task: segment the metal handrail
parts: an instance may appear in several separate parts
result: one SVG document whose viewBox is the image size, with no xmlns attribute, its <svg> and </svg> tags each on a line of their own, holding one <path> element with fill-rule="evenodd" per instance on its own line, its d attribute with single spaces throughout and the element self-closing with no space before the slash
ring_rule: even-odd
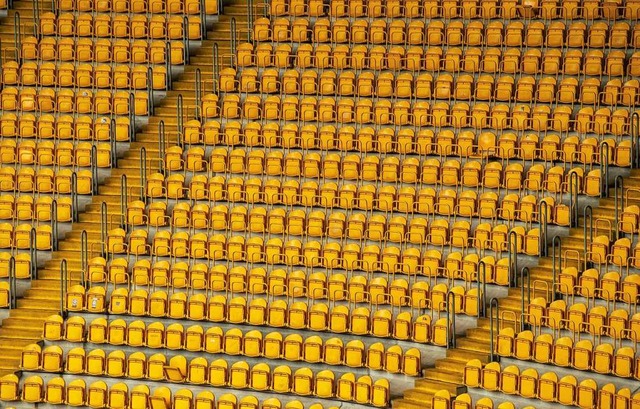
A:
<svg viewBox="0 0 640 409">
<path fill-rule="evenodd" d="M 552 288 L 552 302 L 558 299 L 556 296 L 556 292 L 557 276 L 558 272 L 556 266 L 556 246 L 558 249 L 558 257 L 560 264 L 560 270 L 562 267 L 562 241 L 560 237 L 556 235 L 553 239 L 552 244 L 552 271 L 553 275 Z"/>
<path fill-rule="evenodd" d="M 631 118 L 631 130 L 632 152 L 634 157 L 631 162 L 631 168 L 640 166 L 640 142 L 637 140 L 640 136 L 640 115 L 637 111 L 632 113 Z"/>
<path fill-rule="evenodd" d="M 456 347 L 456 339 L 455 328 L 456 324 L 455 303 L 455 294 L 450 291 L 447 294 L 447 324 L 446 328 L 447 344 L 447 349 Z"/>
<path fill-rule="evenodd" d="M 515 286 L 515 282 L 517 273 L 518 266 L 517 247 L 517 239 L 518 241 L 517 233 L 513 230 L 509 232 L 508 241 L 508 250 L 509 272 L 509 280 L 510 286 Z"/>
<path fill-rule="evenodd" d="M 90 157 L 91 162 L 92 184 L 92 194 L 97 194 L 98 192 L 98 177 L 97 154 L 97 145 L 93 144 L 91 150 L 91 159 Z"/>
<path fill-rule="evenodd" d="M 101 251 L 103 258 L 106 253 L 106 243 L 108 234 L 107 232 L 108 214 L 107 203 L 102 201 L 101 206 L 101 216 L 100 220 L 101 228 L 101 247 L 102 249 Z"/>
<path fill-rule="evenodd" d="M 486 282 L 486 264 L 484 260 L 481 260 L 478 264 L 478 278 L 477 282 L 478 296 L 478 318 L 485 317 L 486 310 L 485 312 Z"/>
<path fill-rule="evenodd" d="M 171 49 L 171 43 L 169 40 L 166 44 L 166 52 L 165 50 L 166 56 L 165 61 L 167 77 L 167 85 L 168 89 L 171 89 L 172 85 L 172 73 L 171 54 L 172 50 Z"/>
<path fill-rule="evenodd" d="M 526 312 L 526 305 L 529 305 L 531 301 L 531 276 L 529 270 L 526 266 L 521 269 L 520 275 L 521 295 L 521 331 L 528 329 L 528 327 L 524 319 Z M 525 283 L 524 279 L 526 275 L 527 279 L 527 300 L 525 305 Z"/>
<path fill-rule="evenodd" d="M 80 281 L 82 286 L 85 287 L 85 277 L 88 272 L 88 235 L 86 230 L 83 230 L 81 234 L 81 265 L 82 273 Z"/>
<path fill-rule="evenodd" d="M 135 127 L 136 120 L 135 107 L 135 103 L 134 94 L 130 92 L 129 97 L 129 119 L 130 123 L 129 132 L 129 142 L 133 142 L 135 138 L 135 131 L 136 125 Z"/>
<path fill-rule="evenodd" d="M 65 304 L 66 294 L 68 282 L 68 277 L 67 260 L 63 258 L 60 263 L 61 294 L 60 303 L 60 314 L 63 318 L 65 315 Z"/>
<path fill-rule="evenodd" d="M 78 217 L 79 209 L 78 211 L 79 202 L 77 190 L 77 175 L 74 171 L 71 176 L 71 191 L 72 207 L 73 205 L 72 212 L 72 220 L 74 221 L 78 221 Z"/>
<path fill-rule="evenodd" d="M 117 167 L 117 149 L 116 138 L 117 140 L 116 133 L 116 125 L 115 118 L 112 118 L 110 125 L 110 145 L 111 153 L 110 168 Z"/>
<path fill-rule="evenodd" d="M 614 186 L 614 220 L 616 221 L 615 232 L 615 238 L 616 240 L 620 238 L 620 228 L 619 217 L 620 211 L 624 211 L 624 207 L 622 195 L 624 194 L 624 179 L 621 174 L 615 177 Z"/>
<path fill-rule="evenodd" d="M 496 319 L 496 324 L 499 326 L 499 317 L 496 315 L 499 313 L 498 308 L 499 308 L 498 303 L 498 299 L 494 297 L 490 300 L 489 311 L 490 340 L 490 361 L 493 362 L 499 360 L 499 356 L 496 356 L 494 349 L 494 304 L 495 306 Z M 497 331 L 499 332 L 499 327 Z"/>
<path fill-rule="evenodd" d="M 237 48 L 237 40 L 236 35 L 237 37 L 236 28 L 236 20 L 234 16 L 230 21 L 230 27 L 231 37 L 230 41 L 231 51 L 231 61 L 230 61 L 232 66 L 235 65 L 235 59 Z"/>
<path fill-rule="evenodd" d="M 179 135 L 181 135 L 183 131 L 184 117 L 184 111 L 183 106 L 184 104 L 183 99 L 183 95 L 178 93 L 177 100 L 176 108 L 177 112 L 177 131 Z M 182 140 L 185 138 L 180 138 L 178 139 Z"/>
<path fill-rule="evenodd" d="M 206 39 L 207 21 L 207 15 L 205 11 L 205 0 L 200 0 L 199 9 L 200 9 L 201 31 L 201 37 L 203 40 Z"/>
<path fill-rule="evenodd" d="M 218 82 L 220 69 L 219 66 L 219 55 L 218 44 L 214 42 L 213 47 L 213 93 L 218 93 Z"/>
<path fill-rule="evenodd" d="M 52 241 L 52 250 L 57 252 L 58 248 L 58 244 L 59 238 L 58 231 L 57 200 L 53 199 L 51 206 L 51 219 Z M 32 243 L 32 247 L 36 247 L 35 243 L 36 242 Z"/>
<path fill-rule="evenodd" d="M 584 225 L 583 230 L 584 242 L 583 240 L 584 246 L 583 250 L 585 257 L 585 269 L 588 263 L 588 258 L 586 255 L 588 252 L 588 243 L 593 242 L 593 224 L 592 207 L 588 204 L 584 209 L 583 221 Z M 588 231 L 586 230 L 588 226 Z"/>
<path fill-rule="evenodd" d="M 160 159 L 159 164 L 160 170 L 159 168 L 160 173 L 165 174 L 165 159 L 164 161 L 165 156 L 166 146 L 165 125 L 164 120 L 161 120 L 158 125 L 159 149 Z"/>
<path fill-rule="evenodd" d="M 121 177 L 121 184 L 120 201 L 121 223 L 121 227 L 127 230 L 126 215 L 126 211 L 128 203 L 128 186 L 127 175 L 123 174 Z"/>
<path fill-rule="evenodd" d="M 21 50 L 21 42 L 20 33 L 21 21 L 20 14 L 17 10 L 14 15 L 14 46 L 16 50 Z M 35 37 L 39 39 L 40 38 L 39 34 L 39 30 L 37 30 L 37 24 L 36 26 Z"/>
<path fill-rule="evenodd" d="M 540 233 L 539 242 L 539 256 L 547 256 L 547 232 L 548 216 L 549 212 L 548 208 L 548 204 L 545 200 L 540 203 L 540 212 L 538 218 L 539 229 Z"/>
<path fill-rule="evenodd" d="M 201 117 L 201 111 L 200 113 L 202 98 L 202 83 L 201 72 L 200 68 L 196 68 L 195 75 L 195 107 L 197 114 L 196 116 L 199 118 Z M 183 132 L 183 130 L 179 130 L 179 132 Z"/>
<path fill-rule="evenodd" d="M 579 181 L 577 172 L 571 172 L 569 175 L 569 188 L 570 210 L 570 227 L 574 227 L 578 226 L 578 211 L 579 189 Z"/>
<path fill-rule="evenodd" d="M 147 83 L 148 101 L 148 109 L 149 115 L 154 115 L 154 98 L 153 75 L 153 71 L 151 67 L 148 67 L 148 71 L 147 75 L 148 79 Z"/>
<path fill-rule="evenodd" d="M 603 198 L 607 196 L 608 190 L 609 155 L 609 144 L 604 140 L 600 145 L 600 198 Z"/>
<path fill-rule="evenodd" d="M 147 169 L 146 152 L 146 148 L 142 146 L 140 153 L 141 153 L 140 174 L 141 180 L 140 197 L 143 202 L 146 203 L 146 182 L 147 174 L 146 176 Z"/>
<path fill-rule="evenodd" d="M 184 59 L 185 65 L 188 65 L 190 60 L 190 54 L 189 47 L 190 49 L 189 28 L 189 23 L 188 16 L 185 15 L 183 19 L 183 23 L 184 29 L 183 33 L 184 49 Z"/>
<path fill-rule="evenodd" d="M 16 308 L 17 298 L 17 280 L 15 268 L 15 260 L 14 256 L 11 256 L 8 261 L 9 288 L 9 309 L 13 309 Z M 32 264 L 34 263 L 33 259 L 31 263 Z"/>
<path fill-rule="evenodd" d="M 36 231 L 33 227 L 30 232 L 30 239 L 31 245 L 29 251 L 31 260 L 30 267 L 30 275 L 31 279 L 37 279 L 37 266 L 38 252 L 36 244 Z"/>
<path fill-rule="evenodd" d="M 32 9 L 34 22 L 39 22 L 40 20 L 39 15 L 40 17 L 40 10 L 39 3 L 38 1 L 34 1 L 32 4 Z"/>
<path fill-rule="evenodd" d="M 247 0 L 248 14 L 247 16 L 248 20 L 248 25 L 249 29 L 247 34 L 248 40 L 248 42 L 252 43 L 253 42 L 252 35 L 252 29 L 254 22 L 254 11 L 253 6 L 254 8 L 253 0 Z"/>
</svg>

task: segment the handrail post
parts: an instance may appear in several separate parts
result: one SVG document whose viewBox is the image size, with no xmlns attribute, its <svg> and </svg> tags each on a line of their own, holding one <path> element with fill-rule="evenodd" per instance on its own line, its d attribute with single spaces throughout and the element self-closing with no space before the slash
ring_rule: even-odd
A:
<svg viewBox="0 0 640 409">
<path fill-rule="evenodd" d="M 185 65 L 188 65 L 190 60 L 190 52 L 189 47 L 190 49 L 189 28 L 189 21 L 187 16 L 184 16 L 183 20 L 184 32 L 183 38 L 184 44 L 184 59 Z"/>
<path fill-rule="evenodd" d="M 182 147 L 183 143 L 183 139 L 185 139 L 180 135 L 182 135 L 184 131 L 183 127 L 184 119 L 183 98 L 182 94 L 179 94 L 177 98 L 177 130 L 179 137 L 179 142 Z"/>
<path fill-rule="evenodd" d="M 20 14 L 17 10 L 14 15 L 14 46 L 16 50 L 21 50 L 21 42 L 20 33 L 21 21 Z M 39 39 L 40 38 L 39 33 L 39 29 L 36 23 L 35 28 L 36 28 L 35 37 Z"/>
<path fill-rule="evenodd" d="M 640 136 L 640 114 L 637 112 L 633 112 L 631 119 L 631 133 L 632 149 L 632 153 L 631 168 L 640 166 L 640 141 L 637 140 Z"/>
<path fill-rule="evenodd" d="M 99 173 L 98 175 L 97 154 L 97 147 L 96 145 L 92 145 L 91 152 L 91 156 L 90 160 L 91 160 L 92 183 L 92 193 L 97 195 L 98 191 L 98 179 Z"/>
<path fill-rule="evenodd" d="M 490 361 L 492 362 L 500 359 L 495 355 L 494 334 L 494 305 L 495 307 L 495 313 L 496 315 L 495 320 L 497 325 L 499 326 L 498 307 L 499 309 L 498 303 L 498 299 L 494 297 L 490 301 L 489 309 L 490 333 Z"/>
<path fill-rule="evenodd" d="M 615 177 L 614 188 L 614 219 L 616 224 L 615 229 L 615 238 L 616 240 L 621 237 L 619 220 L 620 212 L 624 210 L 624 203 L 623 199 L 624 191 L 624 180 L 621 174 Z"/>
<path fill-rule="evenodd" d="M 447 294 L 447 331 L 447 349 L 452 348 L 456 348 L 456 337 L 455 328 L 456 324 L 455 303 L 455 294 L 450 291 Z"/>
<path fill-rule="evenodd" d="M 32 8 L 34 23 L 34 28 L 35 28 L 40 20 L 39 18 L 40 8 L 39 3 L 38 1 L 34 1 L 32 4 L 33 4 Z M 39 31 L 39 26 L 37 30 Z"/>
<path fill-rule="evenodd" d="M 528 329 L 528 324 L 525 323 L 524 317 L 526 313 L 526 305 L 530 304 L 531 287 L 530 286 L 530 275 L 529 268 L 525 266 L 521 270 L 520 274 L 521 296 L 521 319 L 520 317 L 521 325 L 521 331 Z M 527 284 L 527 301 L 525 305 L 525 275 L 528 281 Z"/>
<path fill-rule="evenodd" d="M 36 233 L 35 228 L 32 228 L 30 232 L 30 239 L 31 245 L 29 250 L 31 262 L 30 263 L 30 273 L 31 279 L 37 279 L 37 262 L 38 252 L 36 244 Z"/>
<path fill-rule="evenodd" d="M 51 204 L 51 222 L 52 244 L 52 250 L 57 252 L 58 248 L 58 244 L 59 238 L 58 231 L 57 204 L 57 200 L 54 199 Z M 35 242 L 31 245 L 35 247 Z"/>
<path fill-rule="evenodd" d="M 609 166 L 608 162 L 609 160 L 609 144 L 605 141 L 600 144 L 600 198 L 606 197 L 608 193 L 608 170 Z"/>
<path fill-rule="evenodd" d="M 110 128 L 110 141 L 111 153 L 110 168 L 112 168 L 117 167 L 117 149 L 116 138 L 117 140 L 116 133 L 116 124 L 115 119 L 111 119 Z"/>
<path fill-rule="evenodd" d="M 199 120 L 201 117 L 201 111 L 200 113 L 202 98 L 202 85 L 201 72 L 200 68 L 196 68 L 195 75 L 195 94 L 196 104 L 195 102 L 196 110 L 196 115 Z"/>
<path fill-rule="evenodd" d="M 578 189 L 579 185 L 578 174 L 575 172 L 571 172 L 569 178 L 569 186 L 570 208 L 570 227 L 577 227 L 579 223 L 579 219 L 578 215 L 579 209 L 578 210 L 579 202 L 579 194 Z"/>
<path fill-rule="evenodd" d="M 478 278 L 477 282 L 478 294 L 478 319 L 486 316 L 485 304 L 486 290 L 486 264 L 482 259 L 478 264 Z"/>
<path fill-rule="evenodd" d="M 160 170 L 159 168 L 160 173 L 165 174 L 165 162 L 164 157 L 165 159 L 166 143 L 165 128 L 165 124 L 163 120 L 161 120 L 158 125 L 159 146 L 160 160 L 159 164 Z"/>
<path fill-rule="evenodd" d="M 88 235 L 86 230 L 83 230 L 81 234 L 81 265 L 82 273 L 80 281 L 82 286 L 86 288 L 85 278 L 88 273 Z"/>
<path fill-rule="evenodd" d="M 16 308 L 17 298 L 17 280 L 15 268 L 15 259 L 13 255 L 9 259 L 8 271 L 9 277 L 9 309 L 13 309 Z"/>
<path fill-rule="evenodd" d="M 593 226 L 592 207 L 588 204 L 584 209 L 584 217 L 583 215 L 584 223 L 583 233 L 584 239 L 584 244 L 583 253 L 585 257 L 585 269 L 589 264 L 588 258 L 586 255 L 589 249 L 587 244 L 593 241 Z"/>
<path fill-rule="evenodd" d="M 201 29 L 201 39 L 204 40 L 206 39 L 207 27 L 207 15 L 205 9 L 205 2 L 204 0 L 200 0 L 200 3 L 199 7 L 200 11 Z"/>
<path fill-rule="evenodd" d="M 556 292 L 557 276 L 558 273 L 556 265 L 557 260 L 556 255 L 556 247 L 558 250 L 558 258 L 561 269 L 562 267 L 562 242 L 560 237 L 556 235 L 553 239 L 552 246 L 552 270 L 553 274 L 552 289 L 552 301 L 558 300 L 559 298 Z"/>
<path fill-rule="evenodd" d="M 78 221 L 78 214 L 79 210 L 78 209 L 79 203 L 77 191 L 77 175 L 74 171 L 71 176 L 71 191 L 72 207 L 73 205 L 72 212 L 72 217 L 73 221 Z"/>
<path fill-rule="evenodd" d="M 508 256 L 509 264 L 509 281 L 511 288 L 515 286 L 518 268 L 517 246 L 517 233 L 512 230 L 509 234 L 508 250 L 509 252 Z"/>
<path fill-rule="evenodd" d="M 133 142 L 135 138 L 136 126 L 135 102 L 134 94 L 130 92 L 129 97 L 129 119 L 130 123 L 129 130 L 129 142 Z"/>
<path fill-rule="evenodd" d="M 548 203 L 545 201 L 541 201 L 540 206 L 540 213 L 538 219 L 540 235 L 539 240 L 539 252 L 540 256 L 547 256 L 547 235 L 548 209 Z"/>
<path fill-rule="evenodd" d="M 67 264 L 67 259 L 62 259 L 60 263 L 61 288 L 60 311 L 61 316 L 65 318 L 65 302 L 67 286 L 68 275 Z"/>
<path fill-rule="evenodd" d="M 575 172 L 569 173 L 569 184 L 568 188 L 569 194 L 569 227 L 575 227 L 575 208 L 577 208 L 575 201 L 575 193 L 573 181 Z"/>
<path fill-rule="evenodd" d="M 547 219 L 549 212 L 549 210 L 547 202 L 543 201 L 540 204 L 540 211 L 538 215 L 538 229 L 540 232 L 540 236 L 538 239 L 538 253 L 542 256 L 546 256 L 548 251 L 547 247 Z"/>
<path fill-rule="evenodd" d="M 231 51 L 231 63 L 232 67 L 234 65 L 237 48 L 237 42 L 236 35 L 237 37 L 236 28 L 236 22 L 235 17 L 232 17 L 230 21 L 230 27 L 231 37 L 230 41 Z"/>
<path fill-rule="evenodd" d="M 140 166 L 141 184 L 140 197 L 143 202 L 146 203 L 146 180 L 147 176 L 146 174 L 147 170 L 146 149 L 145 147 L 141 147 L 141 162 Z"/>
<path fill-rule="evenodd" d="M 166 66 L 167 84 L 167 88 L 171 90 L 172 84 L 172 65 L 171 61 L 172 55 L 171 42 L 167 42 L 166 45 L 166 52 L 165 50 L 166 55 L 165 62 Z"/>
<path fill-rule="evenodd" d="M 108 221 L 107 203 L 103 201 L 101 205 L 101 238 L 102 256 L 104 257 L 106 254 L 106 248 L 107 234 L 108 236 L 107 229 L 107 219 Z"/>
<path fill-rule="evenodd" d="M 120 207 L 121 219 L 120 223 L 121 227 L 127 231 L 126 215 L 126 211 L 128 202 L 128 185 L 126 173 L 121 176 Z"/>
<path fill-rule="evenodd" d="M 252 43 L 252 32 L 254 17 L 253 0 L 247 0 L 248 14 L 248 32 L 247 34 L 249 43 Z"/>
<path fill-rule="evenodd" d="M 147 83 L 148 101 L 148 109 L 149 115 L 154 115 L 154 98 L 153 75 L 153 71 L 151 67 L 148 67 L 148 73 L 147 75 L 148 79 Z"/>
<path fill-rule="evenodd" d="M 218 93 L 218 89 L 219 73 L 220 70 L 219 65 L 220 64 L 219 59 L 219 55 L 218 44 L 214 42 L 213 47 L 213 93 Z"/>
</svg>

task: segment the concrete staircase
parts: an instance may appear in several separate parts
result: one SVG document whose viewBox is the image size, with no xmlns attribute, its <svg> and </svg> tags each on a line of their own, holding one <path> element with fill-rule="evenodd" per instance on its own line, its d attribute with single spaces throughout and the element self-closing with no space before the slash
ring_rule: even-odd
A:
<svg viewBox="0 0 640 409">
<path fill-rule="evenodd" d="M 484 364 L 490 361 L 491 324 L 489 318 L 478 319 L 477 327 L 467 330 L 464 337 L 456 340 L 456 348 L 452 348 L 447 351 L 447 357 L 436 361 L 435 367 L 423 370 L 425 378 L 416 381 L 414 388 L 406 391 L 403 398 L 392 401 L 393 409 L 407 409 L 430 408 L 433 395 L 437 390 L 448 389 L 454 397 L 453 384 L 462 385 L 465 364 L 472 359 L 480 359 Z M 500 328 L 511 326 L 519 330 L 520 321 L 515 322 L 511 317 L 520 317 L 522 306 L 522 294 L 520 286 L 510 288 L 507 297 L 498 299 L 498 313 L 500 317 L 493 322 L 495 336 Z M 582 214 L 582 207 L 580 207 L 579 227 L 567 229 L 568 234 L 560 239 L 563 253 L 570 250 L 566 255 L 566 266 L 580 267 L 584 265 L 584 222 Z M 525 281 L 525 298 L 529 293 L 531 298 L 538 297 L 546 297 L 550 302 L 550 295 L 543 290 L 545 282 L 551 290 L 553 281 L 553 259 L 549 257 L 539 257 L 537 266 L 530 268 L 531 289 Z M 593 220 L 600 219 L 611 223 L 612 228 L 610 232 L 600 225 L 597 234 L 608 234 L 611 238 L 615 232 L 615 201 L 614 188 L 610 187 L 609 197 L 599 199 L 598 206 L 592 208 Z M 640 170 L 631 170 L 630 175 L 623 180 L 624 191 L 640 188 Z M 626 205 L 640 205 L 640 194 L 630 197 Z M 622 212 L 624 194 L 619 192 L 618 210 Z M 577 251 L 581 256 L 580 260 L 573 258 Z M 464 391 L 465 387 L 457 389 Z"/>
<path fill-rule="evenodd" d="M 22 348 L 41 339 L 43 324 L 48 316 L 59 313 L 61 304 L 61 291 L 60 268 L 62 260 L 66 260 L 70 277 L 70 284 L 79 283 L 81 268 L 80 244 L 82 232 L 87 231 L 88 249 L 99 248 L 101 241 L 100 213 L 102 202 L 106 203 L 110 218 L 118 219 L 120 213 L 121 175 L 126 174 L 130 192 L 141 188 L 140 162 L 142 148 L 146 149 L 148 175 L 159 170 L 160 157 L 158 138 L 158 124 L 164 120 L 166 135 L 177 135 L 176 102 L 179 94 L 183 95 L 185 119 L 193 118 L 195 111 L 195 71 L 199 68 L 203 74 L 204 92 L 211 92 L 213 84 L 213 44 L 217 42 L 221 56 L 230 55 L 230 20 L 235 17 L 237 30 L 246 35 L 248 25 L 246 0 L 226 0 L 225 15 L 221 15 L 218 22 L 213 23 L 199 50 L 192 54 L 191 65 L 185 67 L 184 73 L 174 78 L 173 89 L 168 91 L 166 98 L 155 107 L 155 115 L 150 117 L 147 124 L 140 129 L 130 147 L 119 159 L 110 176 L 99 187 L 98 193 L 79 216 L 79 220 L 59 243 L 59 249 L 51 254 L 51 259 L 39 266 L 37 279 L 32 281 L 30 289 L 17 302 L 17 308 L 11 310 L 0 328 L 0 376 L 18 371 Z M 14 2 L 14 9 L 8 11 L 8 17 L 0 20 L 0 32 L 1 50 L 5 59 L 11 59 L 13 55 L 10 50 L 14 49 L 14 14 L 19 11 L 21 24 L 20 37 L 32 35 L 34 22 L 33 1 L 19 0 Z M 51 1 L 40 1 L 41 12 L 51 11 Z M 176 145 L 178 140 L 174 137 L 169 143 Z M 224 63 L 231 60 L 220 58 Z"/>
</svg>

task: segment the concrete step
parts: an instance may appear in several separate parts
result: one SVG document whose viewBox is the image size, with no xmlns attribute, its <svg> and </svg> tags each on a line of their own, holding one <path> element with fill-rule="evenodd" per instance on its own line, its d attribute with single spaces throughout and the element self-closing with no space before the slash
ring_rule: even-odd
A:
<svg viewBox="0 0 640 409">
<path fill-rule="evenodd" d="M 34 289 L 32 288 L 25 292 L 24 298 L 32 300 L 52 300 L 59 301 L 61 296 L 60 291 L 55 289 L 41 289 L 43 288 Z"/>
<path fill-rule="evenodd" d="M 416 388 L 412 388 L 405 391 L 404 395 L 404 399 L 410 402 L 422 405 L 418 407 L 420 407 L 428 409 L 432 407 L 432 399 L 435 393 L 426 391 L 421 389 Z M 395 404 L 393 404 L 393 408 L 397 408 Z"/>
<path fill-rule="evenodd" d="M 59 310 L 60 304 L 59 299 L 58 301 L 54 300 L 45 300 L 23 299 L 17 299 L 17 308 L 26 308 L 36 310 L 45 310 L 49 311 L 54 310 Z"/>
<path fill-rule="evenodd" d="M 0 339 L 0 350 L 4 351 L 7 350 L 16 350 L 20 351 L 26 346 L 33 342 L 29 340 L 23 339 Z"/>
<path fill-rule="evenodd" d="M 463 379 L 462 372 L 446 370 L 441 368 L 428 368 L 423 371 L 423 376 L 428 379 L 432 379 L 454 384 L 461 384 Z"/>
<path fill-rule="evenodd" d="M 425 409 L 423 408 L 429 409 L 433 406 L 431 400 L 427 401 L 414 401 L 410 399 L 405 397 L 406 398 L 397 399 L 392 401 L 392 408 L 395 409 Z"/>
<path fill-rule="evenodd" d="M 42 330 L 46 317 L 31 317 L 24 317 L 20 318 L 12 317 L 7 318 L 2 321 L 2 328 L 20 327 L 22 326 L 26 328 Z"/>
<path fill-rule="evenodd" d="M 446 372 L 454 372 L 463 373 L 466 362 L 450 358 L 443 358 L 445 359 L 440 359 L 436 361 L 435 366 L 436 369 L 442 370 Z"/>
<path fill-rule="evenodd" d="M 466 362 L 472 359 L 478 359 L 484 363 L 489 363 L 489 354 L 482 351 L 478 351 L 471 349 L 467 349 L 463 347 L 458 344 L 456 348 L 448 349 L 446 354 L 447 358 L 457 360 L 462 362 Z M 463 339 L 463 338 L 457 340 L 459 341 Z"/>
</svg>

